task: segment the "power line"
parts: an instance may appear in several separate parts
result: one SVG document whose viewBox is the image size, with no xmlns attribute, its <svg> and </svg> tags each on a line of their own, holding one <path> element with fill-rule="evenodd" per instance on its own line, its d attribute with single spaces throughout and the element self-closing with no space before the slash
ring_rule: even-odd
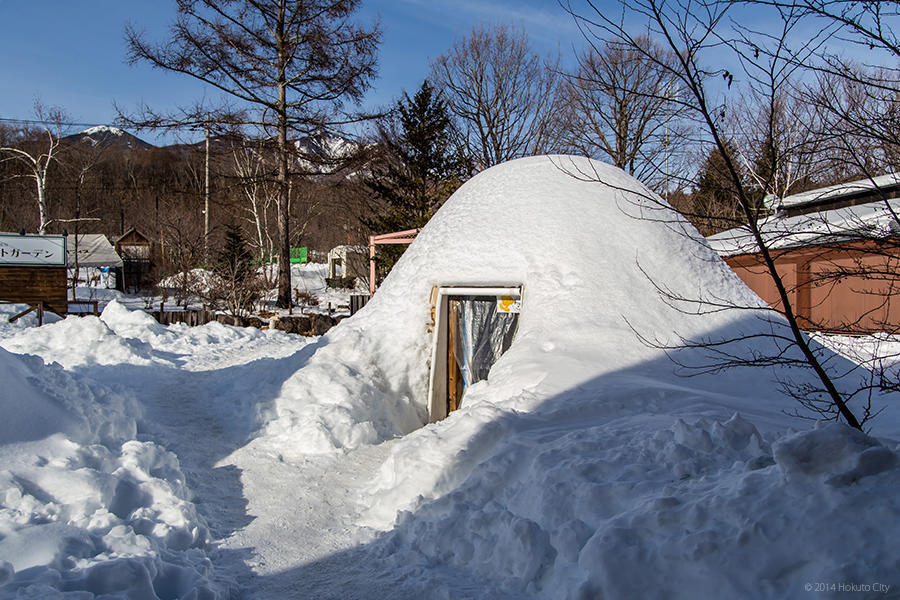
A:
<svg viewBox="0 0 900 600">
<path fill-rule="evenodd" d="M 32 119 L 4 118 L 0 117 L 0 122 L 44 126 L 48 124 L 48 121 L 44 121 Z M 109 123 L 85 123 L 60 121 L 58 125 L 74 127 L 86 127 L 105 126 L 109 126 Z"/>
</svg>

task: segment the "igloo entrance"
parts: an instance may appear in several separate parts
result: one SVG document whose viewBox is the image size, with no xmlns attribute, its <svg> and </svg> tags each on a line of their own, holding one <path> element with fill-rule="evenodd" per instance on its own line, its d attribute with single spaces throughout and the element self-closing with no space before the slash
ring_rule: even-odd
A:
<svg viewBox="0 0 900 600">
<path fill-rule="evenodd" d="M 461 405 L 465 391 L 470 385 L 487 378 L 493 364 L 510 346 L 517 330 L 522 294 L 522 286 L 506 287 L 438 287 L 432 294 L 434 313 L 434 345 L 432 350 L 431 371 L 429 390 L 429 415 L 432 422 L 442 419 Z"/>
</svg>

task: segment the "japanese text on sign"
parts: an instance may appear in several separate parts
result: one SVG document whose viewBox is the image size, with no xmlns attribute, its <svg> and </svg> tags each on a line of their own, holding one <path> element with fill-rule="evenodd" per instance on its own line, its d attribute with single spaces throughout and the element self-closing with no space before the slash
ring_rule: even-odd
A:
<svg viewBox="0 0 900 600">
<path fill-rule="evenodd" d="M 66 266 L 66 242 L 64 236 L 50 236 L 7 234 L 0 234 L 0 265 Z"/>
</svg>

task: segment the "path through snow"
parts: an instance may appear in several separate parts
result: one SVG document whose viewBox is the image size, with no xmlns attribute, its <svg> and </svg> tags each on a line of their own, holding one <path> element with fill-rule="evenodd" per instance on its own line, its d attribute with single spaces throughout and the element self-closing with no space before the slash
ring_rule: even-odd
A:
<svg viewBox="0 0 900 600">
<path fill-rule="evenodd" d="M 365 544 L 373 539 L 373 533 L 356 525 L 362 508 L 360 492 L 387 456 L 393 441 L 343 454 L 311 456 L 298 463 L 289 463 L 249 440 L 258 425 L 257 407 L 274 397 L 283 381 L 307 359 L 312 348 L 261 344 L 241 351 L 191 356 L 190 370 L 170 369 L 156 386 L 142 380 L 134 390 L 145 411 L 144 438 L 156 441 L 178 455 L 198 509 L 210 528 L 215 549 L 210 552 L 221 582 L 239 591 L 240 597 L 257 599 L 294 598 L 404 598 L 396 582 L 385 583 L 379 591 L 377 576 L 365 555 Z M 258 377 L 259 370 L 266 370 L 267 378 Z"/>
</svg>

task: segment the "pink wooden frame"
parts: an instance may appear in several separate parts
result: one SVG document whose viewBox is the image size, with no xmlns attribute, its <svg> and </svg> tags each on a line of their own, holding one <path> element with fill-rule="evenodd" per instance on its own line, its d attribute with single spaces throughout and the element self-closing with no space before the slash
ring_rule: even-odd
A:
<svg viewBox="0 0 900 600">
<path fill-rule="evenodd" d="M 377 245 L 394 244 L 410 244 L 421 230 L 420 228 L 378 235 L 369 237 L 369 247 L 370 275 L 369 280 L 370 296 L 374 294 L 376 288 L 375 255 Z"/>
</svg>

